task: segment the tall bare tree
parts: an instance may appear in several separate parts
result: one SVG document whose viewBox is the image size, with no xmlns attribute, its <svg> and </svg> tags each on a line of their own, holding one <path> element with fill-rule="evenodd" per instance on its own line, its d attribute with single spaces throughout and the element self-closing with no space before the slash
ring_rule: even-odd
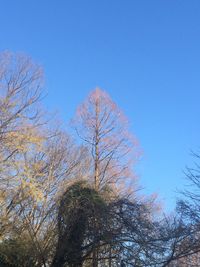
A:
<svg viewBox="0 0 200 267">
<path fill-rule="evenodd" d="M 40 121 L 39 108 L 37 105 L 41 95 L 42 89 L 42 71 L 40 67 L 32 62 L 30 58 L 26 56 L 13 54 L 8 52 L 0 53 L 0 196 L 2 205 L 1 206 L 1 217 L 0 234 L 4 232 L 6 223 L 9 225 L 10 220 L 4 220 L 10 213 L 14 202 L 19 197 L 20 177 L 19 173 L 22 169 L 21 163 L 22 163 L 25 152 L 39 149 L 41 143 L 43 138 L 38 128 Z"/>
<path fill-rule="evenodd" d="M 73 125 L 78 135 L 88 147 L 91 154 L 91 167 L 90 180 L 96 190 L 100 191 L 106 188 L 110 188 L 115 194 L 120 190 L 122 194 L 122 189 L 127 188 L 128 182 L 133 183 L 135 176 L 133 169 L 133 165 L 139 154 L 138 151 L 138 144 L 134 136 L 129 132 L 128 121 L 124 114 L 112 100 L 108 94 L 98 88 L 96 88 L 78 108 L 74 119 L 73 120 Z M 98 258 L 99 250 L 97 249 L 93 251 L 93 265 L 94 267 L 98 266 Z M 111 247 L 110 249 L 110 266 L 111 264 Z"/>
<path fill-rule="evenodd" d="M 100 190 L 106 186 L 110 186 L 115 187 L 126 183 L 128 179 L 134 179 L 134 175 L 132 167 L 139 155 L 138 151 L 138 143 L 135 137 L 129 132 L 128 121 L 123 113 L 112 100 L 107 93 L 97 88 L 89 94 L 88 98 L 78 107 L 73 123 L 77 133 L 84 142 L 88 146 L 91 153 L 91 169 L 92 167 L 91 175 L 95 189 Z"/>
<path fill-rule="evenodd" d="M 56 202 L 69 183 L 81 176 L 86 176 L 87 168 L 86 160 L 83 162 L 83 158 L 87 158 L 86 154 L 87 150 L 83 147 L 77 146 L 67 133 L 59 129 L 59 127 L 52 127 L 42 115 L 40 101 L 42 92 L 43 78 L 41 67 L 33 63 L 29 57 L 22 55 L 5 52 L 0 55 L 0 238 L 3 240 L 5 236 L 15 238 L 19 241 L 20 237 L 26 236 L 31 242 L 34 249 L 34 254 L 37 258 L 37 266 L 45 266 L 50 259 L 49 252 L 53 247 L 53 243 L 56 237 L 56 233 L 54 220 Z"/>
</svg>

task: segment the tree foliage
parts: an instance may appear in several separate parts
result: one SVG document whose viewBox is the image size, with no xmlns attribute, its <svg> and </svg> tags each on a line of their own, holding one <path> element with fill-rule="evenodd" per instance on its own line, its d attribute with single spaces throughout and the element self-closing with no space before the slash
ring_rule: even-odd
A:
<svg viewBox="0 0 200 267">
<path fill-rule="evenodd" d="M 49 121 L 42 108 L 40 103 L 43 92 L 43 70 L 26 55 L 5 52 L 0 54 L 0 265 L 6 267 L 58 267 L 97 267 L 128 266 L 147 267 L 184 266 L 197 265 L 200 247 L 199 230 L 200 221 L 199 190 L 200 186 L 199 177 L 199 165 L 194 169 L 189 168 L 187 174 L 192 189 L 183 192 L 183 198 L 177 203 L 177 213 L 172 216 L 161 215 L 155 212 L 154 203 L 150 198 L 142 200 L 136 192 L 134 165 L 139 155 L 138 143 L 133 135 L 129 131 L 128 121 L 122 112 L 112 100 L 107 93 L 99 89 L 95 89 L 79 107 L 73 120 L 73 125 L 80 139 L 74 139 L 60 126 Z"/>
</svg>

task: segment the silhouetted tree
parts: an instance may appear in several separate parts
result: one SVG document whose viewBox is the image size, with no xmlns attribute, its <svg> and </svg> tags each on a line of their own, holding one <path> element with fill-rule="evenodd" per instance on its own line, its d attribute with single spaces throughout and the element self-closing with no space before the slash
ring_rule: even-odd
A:
<svg viewBox="0 0 200 267">
<path fill-rule="evenodd" d="M 104 227 L 106 223 L 106 204 L 99 194 L 95 190 L 88 187 L 82 182 L 78 182 L 71 186 L 67 190 L 62 197 L 60 203 L 58 213 L 58 242 L 54 259 L 53 260 L 52 267 L 60 267 L 66 264 L 70 267 L 77 267 L 82 266 L 83 261 L 90 253 L 95 247 L 103 237 L 103 233 Z"/>
</svg>

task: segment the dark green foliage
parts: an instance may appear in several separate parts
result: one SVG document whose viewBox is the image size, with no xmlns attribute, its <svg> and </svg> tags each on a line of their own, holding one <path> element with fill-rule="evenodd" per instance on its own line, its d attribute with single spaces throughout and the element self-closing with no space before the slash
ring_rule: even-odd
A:
<svg viewBox="0 0 200 267">
<path fill-rule="evenodd" d="M 83 182 L 78 182 L 70 187 L 65 193 L 61 199 L 59 208 L 58 213 L 58 242 L 55 256 L 51 267 L 60 267 L 67 263 L 67 266 L 74 267 L 82 266 L 83 261 L 86 256 L 97 244 L 101 239 L 103 235 L 102 234 L 103 225 L 105 224 L 106 212 L 107 207 L 106 204 L 100 195 L 94 189 L 90 188 Z"/>
<path fill-rule="evenodd" d="M 18 238 L 19 239 L 9 239 L 5 240 L 1 243 L 0 244 L 0 266 L 3 267 L 35 267 L 36 265 L 35 258 L 31 249 L 31 243 L 26 240 L 22 240 Z"/>
</svg>

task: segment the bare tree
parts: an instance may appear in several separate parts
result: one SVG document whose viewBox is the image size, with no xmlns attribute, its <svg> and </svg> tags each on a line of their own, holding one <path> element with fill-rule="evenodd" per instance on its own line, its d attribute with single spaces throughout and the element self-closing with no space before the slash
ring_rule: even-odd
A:
<svg viewBox="0 0 200 267">
<path fill-rule="evenodd" d="M 199 163 L 200 157 L 199 153 L 192 152 L 192 156 L 194 157 L 194 167 L 187 167 L 185 173 L 187 184 L 184 190 L 181 191 L 181 195 L 182 197 L 178 199 L 177 206 L 177 210 L 191 231 L 192 242 L 185 241 L 183 248 L 186 244 L 190 244 L 187 252 L 186 250 L 185 256 L 180 258 L 179 262 L 181 262 L 183 266 L 196 266 L 200 266 L 199 260 L 200 250 L 200 165 Z"/>
<path fill-rule="evenodd" d="M 25 235 L 31 240 L 32 246 L 32 250 L 37 258 L 37 266 L 46 266 L 51 259 L 51 254 L 54 249 L 54 243 L 57 237 L 55 218 L 55 206 L 60 196 L 70 183 L 80 177 L 86 177 L 88 172 L 87 160 L 82 160 L 87 158 L 87 149 L 76 145 L 72 139 L 65 131 L 61 131 L 58 127 L 52 127 L 42 115 L 40 104 L 43 77 L 41 68 L 33 63 L 30 58 L 23 55 L 16 55 L 6 52 L 1 55 L 0 60 L 0 172 L 0 235 L 1 239 L 12 237 L 19 239 Z"/>
<path fill-rule="evenodd" d="M 89 94 L 88 98 L 78 107 L 75 118 L 73 120 L 73 124 L 79 137 L 80 137 L 89 148 L 92 157 L 91 164 L 92 169 L 91 174 L 93 181 L 94 187 L 96 190 L 100 190 L 106 186 L 110 186 L 115 187 L 120 184 L 126 183 L 128 179 L 134 178 L 134 175 L 132 167 L 139 154 L 138 151 L 138 144 L 134 136 L 129 132 L 127 119 L 123 113 L 111 99 L 107 93 L 97 88 Z"/>
<path fill-rule="evenodd" d="M 17 199 L 18 195 L 19 181 L 18 171 L 25 151 L 33 150 L 39 148 L 43 137 L 38 129 L 40 122 L 39 109 L 37 105 L 41 95 L 42 85 L 42 71 L 40 67 L 32 62 L 31 59 L 23 55 L 16 55 L 8 52 L 0 53 L 0 197 L 2 205 L 1 206 L 1 223 L 0 234 L 4 233 L 5 227 L 10 225 L 10 220 L 5 220 L 11 210 L 13 201 Z"/>
<path fill-rule="evenodd" d="M 75 118 L 73 120 L 73 125 L 78 135 L 88 147 L 91 154 L 91 170 L 90 179 L 94 187 L 97 191 L 107 188 L 111 188 L 113 192 L 117 193 L 128 185 L 128 180 L 133 183 L 135 176 L 133 172 L 133 164 L 138 156 L 137 143 L 136 139 L 128 132 L 128 121 L 123 113 L 111 99 L 107 93 L 98 88 L 89 94 L 88 98 L 78 107 Z M 93 250 L 93 267 L 98 266 L 98 251 Z"/>
</svg>

